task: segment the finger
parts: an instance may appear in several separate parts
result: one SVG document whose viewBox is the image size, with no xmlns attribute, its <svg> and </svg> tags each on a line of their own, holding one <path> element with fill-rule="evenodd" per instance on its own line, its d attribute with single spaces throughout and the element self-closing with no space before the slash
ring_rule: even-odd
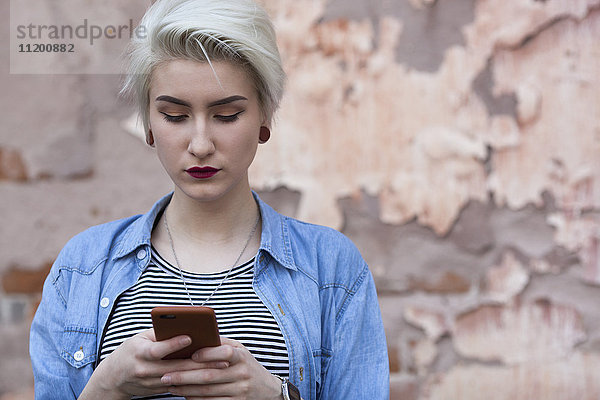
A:
<svg viewBox="0 0 600 400">
<path fill-rule="evenodd" d="M 201 369 L 223 369 L 229 367 L 229 362 L 224 361 L 197 362 L 190 359 L 182 359 L 180 360 L 164 360 L 160 361 L 161 365 L 162 375 L 169 372 L 176 371 L 198 370 Z"/>
<path fill-rule="evenodd" d="M 216 360 L 224 360 L 231 363 L 238 362 L 240 358 L 240 356 L 244 351 L 250 353 L 243 344 L 235 340 L 220 335 L 221 345 L 216 347 L 210 347 L 198 350 L 195 354 L 192 355 L 192 359 L 197 362 L 210 362 Z M 241 353 L 235 349 L 243 350 Z"/>
<path fill-rule="evenodd" d="M 203 399 L 210 398 L 211 400 L 220 399 L 230 399 L 235 396 L 230 395 L 231 391 L 235 391 L 235 388 L 227 387 L 222 387 L 222 385 L 206 385 L 202 386 L 196 385 L 191 385 L 187 386 L 179 386 L 169 390 L 170 393 L 177 396 L 185 397 L 186 400 L 197 399 Z"/>
<path fill-rule="evenodd" d="M 164 357 L 176 351 L 180 350 L 189 346 L 192 342 L 191 338 L 186 335 L 181 335 L 166 340 L 154 342 L 149 346 L 147 347 L 146 358 L 148 360 L 160 360 Z"/>
<path fill-rule="evenodd" d="M 192 360 L 199 363 L 203 363 L 219 361 L 223 361 L 227 362 L 231 365 L 236 363 L 240 360 L 243 349 L 229 344 L 222 344 L 221 346 L 215 347 L 209 347 L 201 349 L 195 352 L 192 356 Z"/>
<path fill-rule="evenodd" d="M 238 383 L 234 382 L 233 383 L 229 383 L 209 385 L 194 385 L 176 386 L 169 389 L 172 394 L 184 397 L 188 400 L 197 399 L 204 399 L 209 398 L 212 400 L 237 398 L 244 394 L 244 388 Z"/>
<path fill-rule="evenodd" d="M 245 346 L 241 343 L 233 339 L 228 338 L 220 335 L 221 345 L 230 345 L 234 347 L 243 348 L 245 348 Z"/>
<path fill-rule="evenodd" d="M 161 375 L 157 377 L 153 377 L 140 379 L 137 380 L 136 385 L 145 389 L 150 390 L 156 391 L 156 393 L 160 393 L 167 390 L 167 385 L 164 384 L 161 379 Z"/>
<path fill-rule="evenodd" d="M 225 395 L 212 394 L 213 392 L 217 393 L 216 390 L 205 389 L 201 389 L 197 387 L 184 387 L 180 388 L 178 387 L 169 392 L 170 393 L 175 396 L 181 397 L 187 400 L 204 400 L 208 399 L 213 400 L 231 400 L 233 396 Z M 204 394 L 206 393 L 212 393 L 210 394 Z"/>
<path fill-rule="evenodd" d="M 166 374 L 178 371 L 188 371 L 204 369 L 223 369 L 228 367 L 230 363 L 223 361 L 218 361 L 202 363 L 198 363 L 190 359 L 176 359 L 172 360 L 145 360 L 145 366 L 134 372 L 137 377 L 141 379 L 148 379 L 155 378 L 159 383 L 161 377 Z M 165 386 L 162 383 L 160 385 Z"/>
<path fill-rule="evenodd" d="M 240 378 L 240 371 L 229 368 L 227 369 L 205 369 L 199 370 L 177 371 L 166 373 L 161 379 L 161 383 L 165 385 L 183 386 L 190 385 L 209 385 L 229 383 L 238 381 Z"/>
<path fill-rule="evenodd" d="M 223 361 L 203 362 L 199 363 L 194 361 L 194 362 L 196 366 L 195 368 L 189 368 L 192 369 L 224 369 L 229 367 L 230 363 L 227 361 Z"/>
<path fill-rule="evenodd" d="M 135 335 L 149 340 L 155 342 L 156 342 L 156 340 L 155 333 L 153 328 L 151 328 L 146 330 L 145 330 Z"/>
</svg>

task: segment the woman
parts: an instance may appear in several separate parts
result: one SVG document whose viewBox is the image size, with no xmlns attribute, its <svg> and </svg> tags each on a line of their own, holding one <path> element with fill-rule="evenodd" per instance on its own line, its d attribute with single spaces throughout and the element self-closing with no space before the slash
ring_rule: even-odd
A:
<svg viewBox="0 0 600 400">
<path fill-rule="evenodd" d="M 174 191 L 157 202 L 148 213 L 94 227 L 74 237 L 61 251 L 45 283 L 42 300 L 32 324 L 30 350 L 34 371 L 36 397 L 96 399 L 160 398 L 329 399 L 387 399 L 389 395 L 386 343 L 372 276 L 355 246 L 343 235 L 331 229 L 305 223 L 277 214 L 250 189 L 247 172 L 259 144 L 268 142 L 272 118 L 282 96 L 284 76 L 273 29 L 265 11 L 249 0 L 159 0 L 148 11 L 141 22 L 148 34 L 132 41 L 130 67 L 124 91 L 135 94 L 147 135 L 147 143 L 156 148 L 157 155 L 174 184 Z M 198 350 L 189 360 L 161 360 L 165 356 L 190 344 L 187 335 L 157 342 L 151 323 L 149 310 L 158 305 L 203 305 L 216 309 L 222 346 Z"/>
</svg>

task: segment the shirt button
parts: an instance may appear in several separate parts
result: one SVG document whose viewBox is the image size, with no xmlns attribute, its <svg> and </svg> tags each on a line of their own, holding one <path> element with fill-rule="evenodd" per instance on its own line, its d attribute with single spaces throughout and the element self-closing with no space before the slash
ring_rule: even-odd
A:
<svg viewBox="0 0 600 400">
<path fill-rule="evenodd" d="M 263 263 L 261 262 L 263 262 L 265 257 L 263 256 L 265 255 L 261 255 L 259 258 L 259 262 Z"/>
<path fill-rule="evenodd" d="M 84 355 L 83 351 L 80 350 L 76 352 L 75 351 L 74 358 L 76 361 L 80 361 L 83 360 L 84 356 Z"/>
<path fill-rule="evenodd" d="M 103 308 L 105 308 L 109 305 L 110 301 L 107 297 L 103 297 L 105 298 L 102 298 L 100 302 L 100 306 Z"/>
<path fill-rule="evenodd" d="M 146 256 L 146 250 L 142 249 L 137 252 L 137 258 L 141 260 L 143 260 Z"/>
</svg>

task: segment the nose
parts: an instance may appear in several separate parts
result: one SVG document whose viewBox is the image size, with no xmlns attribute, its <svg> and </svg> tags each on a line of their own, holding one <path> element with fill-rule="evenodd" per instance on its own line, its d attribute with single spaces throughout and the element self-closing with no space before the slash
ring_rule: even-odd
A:
<svg viewBox="0 0 600 400">
<path fill-rule="evenodd" d="M 200 159 L 204 158 L 211 154 L 215 152 L 215 147 L 211 133 L 205 124 L 196 124 L 193 129 L 188 145 L 188 152 Z"/>
</svg>

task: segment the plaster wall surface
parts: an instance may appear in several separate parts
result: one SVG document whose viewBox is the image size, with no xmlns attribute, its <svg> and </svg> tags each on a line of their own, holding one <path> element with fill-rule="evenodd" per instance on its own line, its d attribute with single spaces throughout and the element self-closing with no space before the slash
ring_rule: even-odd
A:
<svg viewBox="0 0 600 400">
<path fill-rule="evenodd" d="M 488 0 L 433 1 L 429 0 L 262 0 L 275 23 L 288 80 L 286 93 L 270 141 L 260 148 L 251 170 L 251 184 L 266 201 L 284 214 L 337 228 L 355 241 L 375 276 L 388 344 L 393 399 L 599 399 L 598 370 L 600 366 L 600 50 L 600 0 L 558 0 L 507 2 Z M 121 76 L 114 74 L 11 74 L 5 54 L 0 65 L 0 106 L 4 111 L 0 139 L 0 359 L 9 361 L 0 363 L 0 399 L 32 399 L 32 377 L 27 352 L 28 328 L 41 293 L 41 284 L 56 255 L 70 237 L 92 225 L 144 212 L 172 186 L 151 148 L 145 146 L 133 107 L 118 97 Z M 94 15 L 93 2 L 44 3 L 30 15 Z M 107 6 L 122 20 L 141 15 L 149 1 L 122 3 L 110 0 L 95 12 L 107 21 Z M 77 62 L 97 68 L 102 59 L 118 57 L 114 49 L 100 43 L 95 52 Z M 9 1 L 0 3 L 4 31 L 0 38 L 2 48 L 10 47 Z"/>
</svg>

